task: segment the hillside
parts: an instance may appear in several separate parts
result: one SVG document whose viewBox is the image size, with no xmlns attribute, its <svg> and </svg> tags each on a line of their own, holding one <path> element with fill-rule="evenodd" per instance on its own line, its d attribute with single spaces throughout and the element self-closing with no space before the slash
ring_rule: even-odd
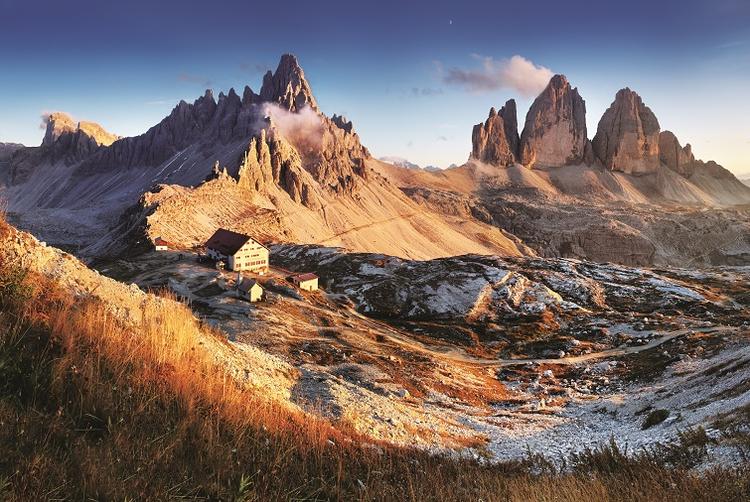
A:
<svg viewBox="0 0 750 502">
<path fill-rule="evenodd" d="M 673 179 L 677 176 L 663 167 L 654 175 L 635 176 L 613 172 L 594 167 L 572 165 L 546 169 L 531 169 L 518 165 L 502 168 L 470 160 L 466 165 L 433 173 L 402 169 L 379 162 L 371 165 L 416 201 L 448 214 L 473 215 L 485 222 L 512 233 L 542 257 L 568 257 L 636 265 L 671 265 L 697 267 L 711 265 L 745 265 L 750 258 L 750 214 L 746 206 L 708 207 L 694 200 L 691 204 L 663 200 L 660 204 L 653 203 L 658 194 L 657 182 L 661 177 Z M 700 194 L 692 185 L 679 185 L 683 190 L 682 194 Z"/>
<path fill-rule="evenodd" d="M 273 250 L 286 266 L 316 267 L 368 317 L 357 315 L 333 296 L 313 294 L 298 302 L 281 290 L 249 317 L 245 307 L 206 289 L 198 273 L 185 286 L 205 302 L 218 302 L 205 322 L 197 321 L 184 306 L 103 277 L 64 253 L 2 223 L 0 274 L 0 373 L 0 417 L 6 425 L 1 432 L 0 488 L 5 500 L 55 498 L 201 498 L 263 500 L 290 497 L 377 500 L 420 500 L 436 498 L 450 489 L 454 499 L 546 500 L 561 496 L 583 500 L 664 500 L 678 494 L 689 499 L 737 500 L 749 495 L 748 469 L 721 466 L 743 448 L 742 413 L 746 413 L 742 355 L 745 341 L 722 323 L 746 320 L 747 300 L 734 277 L 725 273 L 654 272 L 581 263 L 494 259 L 471 257 L 432 262 L 412 262 L 372 255 L 343 255 L 331 249 L 288 247 Z M 465 310 L 446 309 L 419 291 L 455 287 L 477 295 L 482 275 L 492 282 L 498 298 L 528 317 L 518 328 L 537 318 L 554 330 L 555 320 L 589 311 L 614 321 L 626 295 L 643 299 L 629 315 L 641 319 L 649 338 L 624 329 L 618 336 L 635 340 L 606 366 L 585 350 L 602 351 L 596 330 L 575 328 L 580 362 L 572 365 L 564 358 L 487 362 L 490 332 L 480 335 L 480 352 L 451 335 L 457 319 L 476 320 L 488 314 L 480 297 Z M 128 273 L 144 287 L 175 276 L 166 265 L 154 270 L 153 259 L 172 261 L 172 256 L 152 254 L 128 265 Z M 715 318 L 713 325 L 668 336 L 659 350 L 652 350 L 675 308 L 690 314 L 682 321 L 693 326 L 692 316 Z M 632 396 L 581 445 L 578 421 L 604 416 L 595 402 L 610 407 L 626 396 Z M 650 444 L 652 449 L 626 455 L 615 443 L 607 447 L 607 429 L 613 425 L 627 431 L 630 445 Z M 704 393 L 666 394 L 631 390 L 630 386 L 683 388 L 675 379 L 712 389 Z M 394 281 L 406 282 L 408 304 L 387 302 Z M 672 410 L 664 424 L 638 410 L 648 404 Z M 535 453 L 553 456 L 578 450 L 564 471 Z M 475 452 L 463 458 L 426 455 L 437 447 Z M 471 460 L 474 455 L 517 459 L 512 462 L 490 463 Z M 443 267 L 460 270 L 458 282 L 447 283 Z M 531 354 L 540 349 L 526 342 L 514 348 Z M 647 302 L 653 288 L 665 295 L 659 302 Z M 238 328 L 249 320 L 253 334 L 249 339 Z M 368 326 L 374 341 L 357 340 Z M 384 314 L 395 320 L 391 327 L 376 319 Z M 597 280 L 615 281 L 601 290 Z M 529 443 L 529 450 L 507 447 Z M 304 333 L 319 328 L 319 338 Z M 700 475 L 689 468 L 704 465 Z M 707 429 L 688 428 L 702 422 Z M 713 404 L 703 398 L 715 393 Z"/>
</svg>

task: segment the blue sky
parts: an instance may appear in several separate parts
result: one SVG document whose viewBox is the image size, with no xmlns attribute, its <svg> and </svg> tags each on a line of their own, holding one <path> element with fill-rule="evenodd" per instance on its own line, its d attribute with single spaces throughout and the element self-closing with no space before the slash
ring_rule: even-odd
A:
<svg viewBox="0 0 750 502">
<path fill-rule="evenodd" d="M 445 166 L 467 160 L 472 126 L 485 118 L 490 106 L 500 107 L 509 97 L 517 98 L 521 124 L 532 98 L 534 78 L 547 71 L 565 74 L 586 100 L 589 134 L 592 138 L 599 118 L 620 87 L 629 86 L 655 111 L 663 129 L 670 129 L 701 158 L 714 159 L 738 173 L 750 171 L 750 99 L 750 2 L 743 0 L 624 1 L 484 2 L 390 2 L 324 1 L 314 2 L 142 1 L 119 2 L 0 0 L 0 141 L 16 141 L 31 145 L 41 143 L 40 114 L 61 109 L 79 119 L 94 120 L 118 135 L 138 135 L 163 118 L 180 99 L 195 100 L 207 86 L 218 92 L 247 84 L 258 91 L 264 70 L 275 67 L 281 52 L 297 54 L 325 114 L 345 113 L 354 123 L 364 143 L 376 155 L 402 156 L 419 164 Z M 525 66 L 509 64 L 514 55 L 522 57 Z"/>
</svg>

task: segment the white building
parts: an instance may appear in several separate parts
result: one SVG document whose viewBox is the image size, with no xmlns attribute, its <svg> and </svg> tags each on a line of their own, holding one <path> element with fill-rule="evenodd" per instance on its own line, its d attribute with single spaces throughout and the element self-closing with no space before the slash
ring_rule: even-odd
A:
<svg viewBox="0 0 750 502">
<path fill-rule="evenodd" d="M 218 229 L 206 243 L 207 255 L 214 260 L 224 262 L 228 270 L 239 271 L 248 271 L 262 274 L 268 271 L 269 263 L 269 250 L 259 242 L 249 236 L 224 229 Z"/>
<path fill-rule="evenodd" d="M 156 251 L 166 251 L 169 249 L 170 245 L 167 241 L 164 240 L 160 237 L 158 237 L 154 239 L 154 247 Z"/>
<path fill-rule="evenodd" d="M 299 288 L 303 290 L 310 291 L 318 291 L 318 276 L 312 273 L 305 273 L 296 275 L 291 278 L 293 283 Z"/>
<path fill-rule="evenodd" d="M 256 280 L 246 278 L 242 277 L 237 283 L 236 287 L 238 296 L 252 302 L 256 302 L 261 300 L 263 295 L 264 290 Z"/>
</svg>

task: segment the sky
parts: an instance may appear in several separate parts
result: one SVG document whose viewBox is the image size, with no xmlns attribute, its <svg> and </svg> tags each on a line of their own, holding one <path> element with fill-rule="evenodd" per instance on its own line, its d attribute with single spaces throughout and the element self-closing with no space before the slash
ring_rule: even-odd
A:
<svg viewBox="0 0 750 502">
<path fill-rule="evenodd" d="M 258 92 L 264 71 L 275 68 L 281 53 L 296 53 L 324 114 L 343 114 L 353 121 L 363 143 L 376 156 L 400 156 L 418 164 L 444 167 L 465 162 L 471 149 L 471 127 L 486 118 L 490 106 L 500 107 L 509 98 L 517 99 L 520 125 L 529 106 L 552 73 L 564 73 L 586 101 L 589 138 L 594 136 L 599 118 L 612 101 L 617 90 L 626 86 L 638 92 L 657 116 L 662 128 L 673 131 L 683 144 L 690 143 L 697 157 L 716 161 L 738 174 L 750 172 L 750 4 L 747 0 L 515 1 L 314 1 L 283 0 L 278 2 L 169 0 L 142 2 L 0 0 L 0 142 L 42 143 L 41 114 L 63 110 L 77 119 L 95 121 L 122 137 L 140 134 L 161 120 L 182 99 L 192 102 L 208 87 L 217 92 L 248 85 Z"/>
</svg>

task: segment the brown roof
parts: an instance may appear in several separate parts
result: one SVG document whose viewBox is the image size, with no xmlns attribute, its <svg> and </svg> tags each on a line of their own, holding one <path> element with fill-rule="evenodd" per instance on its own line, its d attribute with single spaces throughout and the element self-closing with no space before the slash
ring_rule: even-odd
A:
<svg viewBox="0 0 750 502">
<path fill-rule="evenodd" d="M 224 229 L 218 229 L 209 239 L 206 243 L 205 247 L 218 250 L 221 254 L 229 256 L 233 255 L 246 243 L 253 238 L 249 236 Z"/>
<path fill-rule="evenodd" d="M 170 242 L 166 241 L 160 237 L 156 237 L 158 238 L 154 239 L 154 245 L 157 246 L 171 246 L 172 244 Z"/>
<path fill-rule="evenodd" d="M 245 278 L 243 277 L 237 286 L 237 290 L 238 289 L 246 293 L 250 291 L 255 284 L 259 284 L 257 280 Z"/>
<path fill-rule="evenodd" d="M 302 273 L 304 274 L 300 274 L 293 276 L 293 279 L 300 282 L 305 281 L 316 279 L 318 279 L 317 275 L 313 273 Z"/>
</svg>

